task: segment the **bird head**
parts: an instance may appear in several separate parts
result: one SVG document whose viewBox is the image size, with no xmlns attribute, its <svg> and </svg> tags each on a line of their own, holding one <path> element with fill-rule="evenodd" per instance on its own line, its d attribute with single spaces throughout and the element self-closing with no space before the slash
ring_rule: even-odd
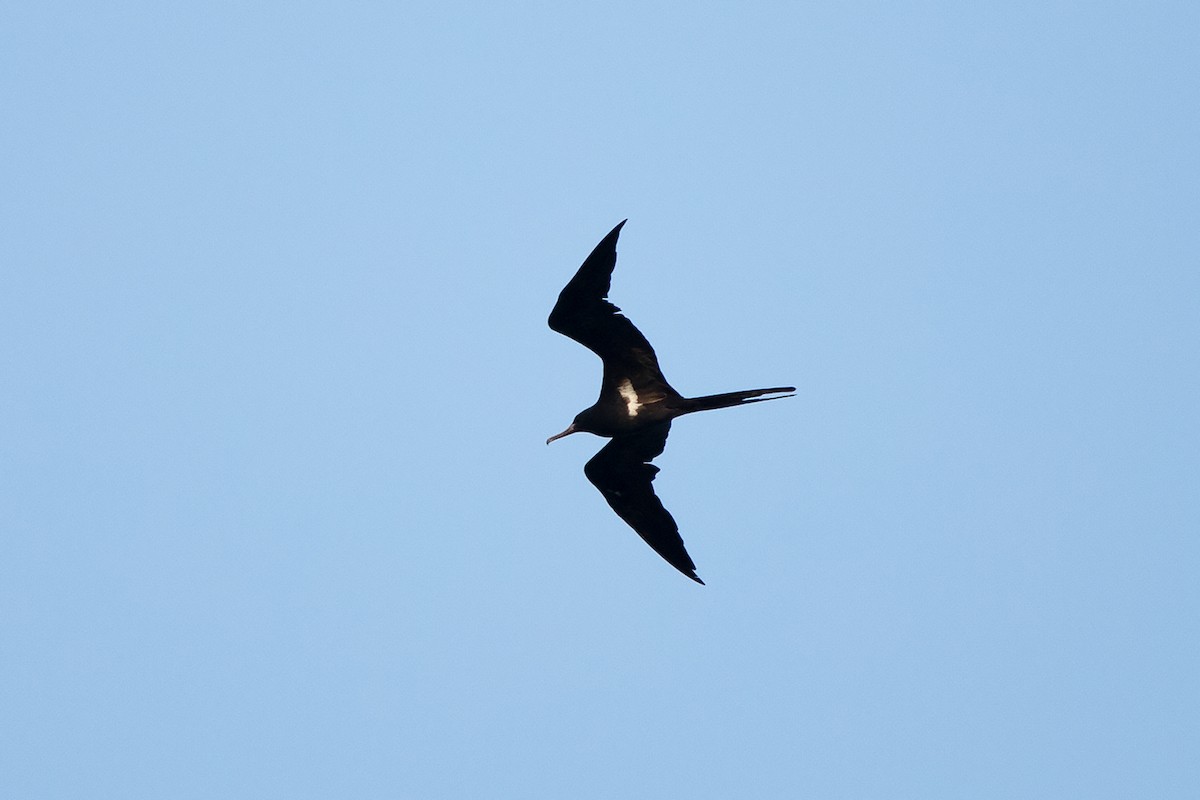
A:
<svg viewBox="0 0 1200 800">
<path fill-rule="evenodd" d="M 563 431 L 547 439 L 546 443 L 548 444 L 555 440 L 577 432 L 583 432 L 596 433 L 596 427 L 593 418 L 594 408 L 588 408 L 576 415 L 572 423 Z"/>
</svg>

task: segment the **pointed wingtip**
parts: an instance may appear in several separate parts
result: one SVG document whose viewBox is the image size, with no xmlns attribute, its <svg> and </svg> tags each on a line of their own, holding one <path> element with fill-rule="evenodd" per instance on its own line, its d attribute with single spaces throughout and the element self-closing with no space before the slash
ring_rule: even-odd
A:
<svg viewBox="0 0 1200 800">
<path fill-rule="evenodd" d="M 615 248 L 618 238 L 623 227 L 628 220 L 621 221 L 611 229 L 597 245 L 589 259 L 612 248 Z"/>
</svg>

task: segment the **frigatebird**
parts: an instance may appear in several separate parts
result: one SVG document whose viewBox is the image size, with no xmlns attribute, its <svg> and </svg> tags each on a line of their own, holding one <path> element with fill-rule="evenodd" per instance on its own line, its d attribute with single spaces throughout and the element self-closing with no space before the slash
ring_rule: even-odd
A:
<svg viewBox="0 0 1200 800">
<path fill-rule="evenodd" d="M 654 350 L 640 331 L 607 298 L 616 261 L 616 243 L 626 219 L 622 221 L 600 241 L 559 295 L 548 319 L 549 327 L 592 350 L 603 362 L 602 386 L 597 402 L 577 415 L 566 430 L 547 439 L 546 444 L 573 433 L 587 432 L 612 439 L 584 467 L 585 476 L 601 493 L 614 511 L 656 552 L 684 575 L 703 585 L 686 550 L 675 521 L 655 494 L 651 483 L 660 469 L 649 463 L 664 451 L 672 419 L 687 414 L 791 396 L 794 386 L 751 390 L 688 398 L 673 389 L 662 374 Z"/>
</svg>

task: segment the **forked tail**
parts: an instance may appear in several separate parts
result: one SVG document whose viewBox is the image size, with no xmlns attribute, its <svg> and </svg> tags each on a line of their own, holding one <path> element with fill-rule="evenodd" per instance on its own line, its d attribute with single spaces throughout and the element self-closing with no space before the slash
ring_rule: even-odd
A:
<svg viewBox="0 0 1200 800">
<path fill-rule="evenodd" d="M 717 409 L 770 400 L 791 396 L 795 391 L 795 387 L 775 387 L 777 388 L 749 390 L 718 394 L 687 399 L 688 409 L 686 413 Z M 768 394 L 776 396 L 768 397 L 761 397 Z"/>
</svg>

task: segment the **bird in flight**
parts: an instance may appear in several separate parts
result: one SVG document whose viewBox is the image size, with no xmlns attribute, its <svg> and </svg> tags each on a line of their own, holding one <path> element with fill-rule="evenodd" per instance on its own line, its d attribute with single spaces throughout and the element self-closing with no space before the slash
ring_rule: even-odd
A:
<svg viewBox="0 0 1200 800">
<path fill-rule="evenodd" d="M 659 366 L 655 352 L 641 332 L 607 298 L 616 261 L 616 244 L 625 220 L 620 223 L 602 239 L 561 292 L 548 320 L 549 327 L 592 350 L 604 362 L 600 395 L 595 404 L 576 415 L 566 430 L 547 439 L 547 444 L 572 433 L 587 432 L 612 439 L 584 467 L 585 476 L 597 488 L 614 511 L 661 557 L 689 578 L 702 585 L 673 518 L 655 494 L 651 483 L 660 469 L 649 463 L 664 451 L 672 420 L 684 414 L 788 397 L 795 387 L 748 390 L 689 398 L 681 395 L 668 384 Z"/>
</svg>

